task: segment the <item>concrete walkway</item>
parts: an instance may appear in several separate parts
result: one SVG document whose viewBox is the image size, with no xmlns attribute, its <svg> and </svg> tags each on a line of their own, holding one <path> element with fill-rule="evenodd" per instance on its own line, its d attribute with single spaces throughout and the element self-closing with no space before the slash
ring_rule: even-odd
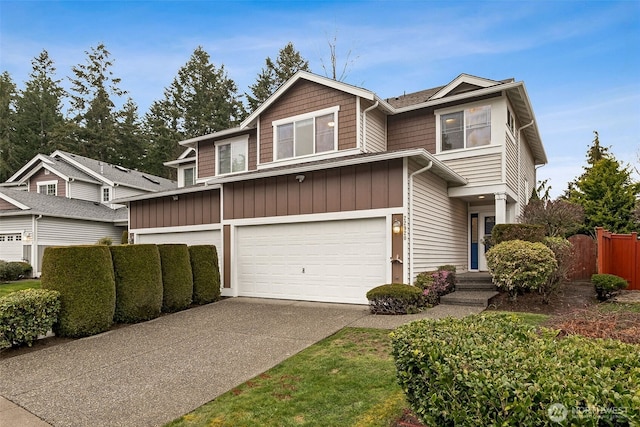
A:
<svg viewBox="0 0 640 427">
<path fill-rule="evenodd" d="M 6 359 L 0 360 L 0 427 L 33 426 L 152 426 L 161 425 L 187 413 L 272 367 L 307 347 L 347 326 L 392 329 L 406 322 L 421 318 L 460 317 L 482 311 L 479 307 L 439 306 L 416 315 L 400 316 L 371 316 L 366 306 L 241 298 L 233 298 L 96 335 Z"/>
</svg>

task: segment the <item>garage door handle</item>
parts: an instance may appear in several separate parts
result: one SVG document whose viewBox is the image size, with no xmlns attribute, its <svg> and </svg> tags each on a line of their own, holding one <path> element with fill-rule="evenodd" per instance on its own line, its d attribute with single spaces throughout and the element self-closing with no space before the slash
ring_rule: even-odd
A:
<svg viewBox="0 0 640 427">
<path fill-rule="evenodd" d="M 404 262 L 399 258 L 399 254 L 398 256 L 397 254 L 395 258 L 391 258 L 391 262 L 393 263 L 397 263 L 396 262 L 401 264 Z"/>
</svg>

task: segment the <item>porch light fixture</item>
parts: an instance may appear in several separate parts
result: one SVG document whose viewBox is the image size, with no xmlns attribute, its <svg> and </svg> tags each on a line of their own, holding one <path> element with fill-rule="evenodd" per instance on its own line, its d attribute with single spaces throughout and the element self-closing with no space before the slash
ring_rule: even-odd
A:
<svg viewBox="0 0 640 427">
<path fill-rule="evenodd" d="M 483 199 L 486 197 L 484 195 L 480 195 L 479 197 L 478 195 L 478 199 Z"/>
<path fill-rule="evenodd" d="M 402 223 L 398 220 L 394 220 L 392 224 L 392 233 L 395 234 L 400 234 L 402 231 Z"/>
<path fill-rule="evenodd" d="M 328 128 L 329 127 L 333 127 L 335 126 L 335 122 L 333 121 L 331 121 L 327 123 Z"/>
<path fill-rule="evenodd" d="M 173 195 L 172 198 L 173 201 L 177 201 L 178 199 L 178 195 Z"/>
<path fill-rule="evenodd" d="M 296 175 L 295 179 L 300 183 L 302 183 L 304 181 L 305 177 L 305 175 L 299 174 L 300 175 Z"/>
</svg>

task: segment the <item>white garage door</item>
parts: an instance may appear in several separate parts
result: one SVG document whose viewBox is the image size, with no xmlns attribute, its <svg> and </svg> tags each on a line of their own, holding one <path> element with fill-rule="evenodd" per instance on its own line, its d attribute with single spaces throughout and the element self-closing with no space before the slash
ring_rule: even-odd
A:
<svg viewBox="0 0 640 427">
<path fill-rule="evenodd" d="M 201 245 L 205 244 L 210 245 L 215 245 L 218 251 L 220 258 L 221 246 L 221 234 L 219 230 L 208 230 L 204 231 L 179 232 L 169 233 L 141 234 L 137 235 L 136 243 L 153 243 L 157 244 L 168 243 L 180 243 L 190 245 Z"/>
<path fill-rule="evenodd" d="M 0 260 L 9 261 L 22 261 L 23 255 L 22 234 L 18 233 L 19 234 L 0 234 Z"/>
<path fill-rule="evenodd" d="M 238 295 L 245 296 L 362 304 L 366 304 L 366 291 L 385 282 L 388 261 L 387 257 L 386 226 L 385 218 L 375 218 L 314 223 L 282 224 L 238 227 L 237 232 L 237 258 L 235 264 L 237 269 Z"/>
</svg>

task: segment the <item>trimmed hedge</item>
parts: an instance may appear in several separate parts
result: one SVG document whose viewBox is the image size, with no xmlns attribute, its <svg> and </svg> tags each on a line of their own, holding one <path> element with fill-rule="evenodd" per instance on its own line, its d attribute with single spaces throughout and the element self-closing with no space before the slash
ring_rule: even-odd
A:
<svg viewBox="0 0 640 427">
<path fill-rule="evenodd" d="M 106 331 L 110 328 L 113 322 L 116 295 L 114 275 L 111 254 L 108 246 L 100 245 L 87 246 L 49 247 L 45 249 L 42 264 L 42 288 L 60 291 L 61 308 L 58 319 L 53 328 L 56 335 L 68 337 L 79 337 L 91 335 Z"/>
<path fill-rule="evenodd" d="M 220 274 L 219 270 L 217 250 L 214 245 L 194 245 L 188 247 L 193 277 L 193 304 L 205 304 L 216 301 L 220 299 Z"/>
<path fill-rule="evenodd" d="M 121 244 L 126 245 L 124 244 L 129 244 L 129 234 L 128 230 L 123 230 L 122 234 L 121 235 Z"/>
<path fill-rule="evenodd" d="M 60 294 L 56 291 L 40 289 L 27 289 L 13 292 L 5 297 L 0 298 L 0 349 L 26 344 L 30 347 L 39 335 L 44 335 L 51 329 L 57 318 L 60 307 Z"/>
<path fill-rule="evenodd" d="M 162 312 L 175 312 L 188 308 L 192 301 L 193 291 L 193 277 L 191 267 L 188 247 L 184 244 L 162 244 L 157 246 L 160 252 L 163 287 L 163 295 Z"/>
<path fill-rule="evenodd" d="M 624 278 L 610 274 L 593 274 L 590 281 L 593 283 L 597 296 L 600 301 L 605 301 L 612 297 L 618 290 L 626 288 L 628 286 L 628 282 Z"/>
<path fill-rule="evenodd" d="M 25 277 L 30 277 L 32 272 L 32 267 L 29 263 L 25 262 L 19 262 L 13 261 L 9 262 L 0 260 L 0 281 L 13 281 L 18 280 Z"/>
<path fill-rule="evenodd" d="M 424 305 L 422 291 L 420 288 L 414 286 L 402 284 L 386 284 L 372 289 L 367 292 L 366 296 L 369 301 L 369 305 L 371 313 L 376 314 L 405 314 L 418 312 Z"/>
<path fill-rule="evenodd" d="M 559 339 L 556 331 L 545 329 L 538 330 L 523 323 L 513 315 L 470 316 L 462 319 L 419 320 L 400 327 L 391 334 L 398 381 L 405 393 L 413 411 L 428 426 L 490 426 L 617 425 L 621 426 L 636 425 L 640 422 L 640 363 L 637 346 L 613 340 L 601 340 L 570 336 Z M 550 417 L 566 415 L 566 420 L 560 424 L 553 422 Z"/>
<path fill-rule="evenodd" d="M 140 245 L 122 245 L 109 247 L 113 262 L 116 290 L 116 301 L 114 321 L 120 323 L 135 323 L 155 318 L 160 315 L 163 297 L 162 272 L 159 251 L 155 244 L 142 244 Z"/>
<path fill-rule="evenodd" d="M 491 245 L 495 246 L 505 241 L 516 240 L 520 240 L 532 242 L 543 242 L 546 232 L 545 227 L 541 225 L 523 224 L 498 224 L 493 227 L 491 238 Z"/>
</svg>

